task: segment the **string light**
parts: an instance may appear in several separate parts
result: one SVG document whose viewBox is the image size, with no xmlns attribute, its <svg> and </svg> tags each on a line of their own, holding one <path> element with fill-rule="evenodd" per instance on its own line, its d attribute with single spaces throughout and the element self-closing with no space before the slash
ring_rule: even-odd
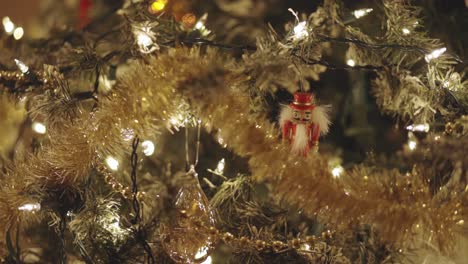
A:
<svg viewBox="0 0 468 264">
<path fill-rule="evenodd" d="M 402 31 L 404 35 L 407 35 L 411 33 L 411 31 L 407 28 L 403 28 Z"/>
<path fill-rule="evenodd" d="M 225 160 L 224 158 L 219 161 L 215 170 L 215 172 L 222 175 L 224 173 L 225 165 Z"/>
<path fill-rule="evenodd" d="M 371 8 L 367 8 L 365 9 L 359 9 L 352 12 L 352 13 L 356 19 L 358 19 L 362 17 L 367 15 L 368 14 L 374 10 Z"/>
<path fill-rule="evenodd" d="M 430 61 L 439 57 L 447 50 L 444 46 L 443 48 L 437 49 L 433 51 L 429 54 L 425 55 L 425 59 L 427 62 L 431 62 Z"/>
<path fill-rule="evenodd" d="M 309 251 L 311 247 L 310 244 L 306 243 L 304 243 L 300 245 L 300 249 L 305 251 Z"/>
<path fill-rule="evenodd" d="M 23 74 L 25 74 L 29 71 L 29 67 L 21 61 L 17 59 L 14 59 L 15 62 L 17 66 Z"/>
<path fill-rule="evenodd" d="M 152 2 L 149 8 L 150 13 L 154 14 L 160 12 L 166 7 L 167 1 L 168 0 L 157 0 L 153 2 Z"/>
<path fill-rule="evenodd" d="M 309 34 L 307 30 L 307 22 L 305 21 L 299 22 L 299 18 L 297 12 L 296 13 L 293 9 L 289 8 L 288 11 L 292 13 L 295 17 L 297 22 L 297 24 L 293 29 L 293 37 L 292 35 L 293 40 L 299 40 L 304 38 L 308 36 Z"/>
<path fill-rule="evenodd" d="M 416 149 L 417 145 L 417 140 L 413 133 L 411 132 L 409 132 L 408 135 L 408 141 L 407 145 L 410 151 L 412 151 Z"/>
<path fill-rule="evenodd" d="M 347 61 L 347 65 L 352 66 L 350 67 L 354 67 L 356 64 L 354 60 L 352 59 L 348 59 Z"/>
<path fill-rule="evenodd" d="M 204 261 L 200 264 L 211 264 L 212 263 L 212 259 L 211 256 L 208 256 L 205 261 Z"/>
<path fill-rule="evenodd" d="M 208 253 L 208 247 L 204 247 L 200 248 L 197 252 L 195 256 L 195 260 L 199 260 L 202 259 L 206 257 Z"/>
<path fill-rule="evenodd" d="M 13 32 L 13 36 L 15 40 L 18 40 L 22 38 L 24 34 L 24 29 L 21 27 L 17 27 Z"/>
<path fill-rule="evenodd" d="M 299 40 L 304 38 L 308 36 L 307 28 L 306 23 L 306 22 L 304 21 L 299 23 L 294 27 L 293 32 L 294 30 L 294 38 L 295 40 Z"/>
<path fill-rule="evenodd" d="M 18 210 L 23 211 L 35 212 L 40 210 L 41 209 L 41 205 L 38 203 L 29 203 L 18 207 Z"/>
<path fill-rule="evenodd" d="M 430 128 L 429 124 L 425 123 L 423 124 L 413 124 L 406 127 L 406 129 L 415 132 L 413 131 L 424 132 L 428 132 Z"/>
<path fill-rule="evenodd" d="M 155 149 L 155 146 L 153 142 L 149 140 L 146 140 L 142 142 L 143 152 L 145 155 L 146 156 L 150 156 L 154 153 Z"/>
<path fill-rule="evenodd" d="M 152 30 L 152 28 L 157 24 L 153 23 L 146 22 L 135 26 L 133 26 L 133 33 L 135 37 L 136 43 L 139 47 L 141 53 L 148 54 L 153 52 L 157 50 L 159 50 L 159 46 L 155 42 L 156 38 L 155 34 Z"/>
<path fill-rule="evenodd" d="M 7 16 L 3 18 L 2 21 L 4 28 L 5 32 L 9 34 L 12 34 L 14 30 L 15 27 L 13 22 L 12 22 L 8 16 Z"/>
<path fill-rule="evenodd" d="M 117 171 L 119 167 L 119 163 L 114 157 L 110 156 L 108 156 L 105 161 L 107 165 L 111 170 L 116 171 Z"/>
<path fill-rule="evenodd" d="M 212 32 L 206 28 L 205 24 L 207 20 L 208 15 L 206 12 L 196 23 L 194 28 L 199 31 L 202 36 L 206 36 L 210 34 Z"/>
<path fill-rule="evenodd" d="M 344 171 L 343 167 L 340 165 L 338 165 L 334 167 L 331 171 L 332 174 L 334 178 L 339 178 Z"/>
<path fill-rule="evenodd" d="M 47 129 L 45 125 L 39 122 L 35 122 L 32 124 L 32 128 L 36 133 L 41 134 L 45 134 L 47 130 Z"/>
</svg>

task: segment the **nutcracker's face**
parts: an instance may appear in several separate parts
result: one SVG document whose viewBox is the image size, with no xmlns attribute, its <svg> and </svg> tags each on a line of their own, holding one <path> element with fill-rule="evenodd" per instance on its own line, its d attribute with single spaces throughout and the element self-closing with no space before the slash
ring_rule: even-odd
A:
<svg viewBox="0 0 468 264">
<path fill-rule="evenodd" d="M 311 122 L 311 120 L 312 110 L 308 109 L 307 110 L 303 110 L 293 109 L 293 119 L 294 123 L 299 124 L 310 124 Z"/>
</svg>

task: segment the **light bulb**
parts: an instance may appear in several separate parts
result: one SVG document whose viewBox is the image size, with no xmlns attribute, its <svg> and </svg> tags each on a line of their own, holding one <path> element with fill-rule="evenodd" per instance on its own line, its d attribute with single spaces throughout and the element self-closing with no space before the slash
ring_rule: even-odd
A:
<svg viewBox="0 0 468 264">
<path fill-rule="evenodd" d="M 347 65 L 352 66 L 350 67 L 354 67 L 356 64 L 354 60 L 352 59 L 348 59 L 347 61 Z"/>
<path fill-rule="evenodd" d="M 200 264 L 211 264 L 212 263 L 212 259 L 211 256 L 208 256 L 205 261 L 204 261 Z"/>
<path fill-rule="evenodd" d="M 203 247 L 198 250 L 198 251 L 195 255 L 195 260 L 197 260 L 205 258 L 205 257 L 208 253 L 208 247 Z"/>
<path fill-rule="evenodd" d="M 45 125 L 39 122 L 35 122 L 32 124 L 32 128 L 36 133 L 41 134 L 45 134 L 47 130 L 47 129 Z"/>
<path fill-rule="evenodd" d="M 150 156 L 154 153 L 155 149 L 155 146 L 153 142 L 149 140 L 144 140 L 146 141 L 142 142 L 143 152 L 146 156 Z"/>
<path fill-rule="evenodd" d="M 334 167 L 331 172 L 334 178 L 336 178 L 340 177 L 340 176 L 344 171 L 343 167 L 340 165 L 338 165 Z"/>
<path fill-rule="evenodd" d="M 429 54 L 426 55 L 425 58 L 426 61 L 429 62 L 432 60 L 437 58 L 441 56 L 447 49 L 444 46 L 443 48 L 437 49 L 433 51 Z"/>
<path fill-rule="evenodd" d="M 22 38 L 24 34 L 24 31 L 22 27 L 17 27 L 13 32 L 13 36 L 15 40 L 18 40 Z"/>
<path fill-rule="evenodd" d="M 215 172 L 219 174 L 223 174 L 224 173 L 225 165 L 225 160 L 224 158 L 219 161 L 215 170 Z"/>
<path fill-rule="evenodd" d="M 408 146 L 410 150 L 412 150 L 416 149 L 417 143 L 415 140 L 409 140 L 408 142 Z"/>
<path fill-rule="evenodd" d="M 407 130 L 414 131 L 424 132 L 428 132 L 430 128 L 429 124 L 425 123 L 423 124 L 413 124 L 406 127 Z"/>
<path fill-rule="evenodd" d="M 358 19 L 362 17 L 367 15 L 369 13 L 373 11 L 373 9 L 371 8 L 367 8 L 365 9 L 359 9 L 352 12 L 353 15 Z"/>
<path fill-rule="evenodd" d="M 4 28 L 5 32 L 9 34 L 12 34 L 14 30 L 15 27 L 13 22 L 11 21 L 9 17 L 4 17 L 2 20 L 2 21 Z"/>
<path fill-rule="evenodd" d="M 404 35 L 407 35 L 411 33 L 411 31 L 407 28 L 403 28 L 402 31 Z"/>
<path fill-rule="evenodd" d="M 309 35 L 307 31 L 307 23 L 304 21 L 303 21 L 299 23 L 293 28 L 294 35 L 294 39 L 297 40 L 299 40 L 304 38 L 308 36 Z"/>
<path fill-rule="evenodd" d="M 167 0 L 156 0 L 151 4 L 149 9 L 152 14 L 157 13 L 162 11 L 165 7 L 167 3 Z"/>
<path fill-rule="evenodd" d="M 14 59 L 15 62 L 17 66 L 23 74 L 27 73 L 29 71 L 29 67 L 21 61 L 17 59 Z"/>
<path fill-rule="evenodd" d="M 18 207 L 18 210 L 23 211 L 35 212 L 40 210 L 41 209 L 41 205 L 38 203 L 29 203 Z"/>
<path fill-rule="evenodd" d="M 107 165 L 111 170 L 116 171 L 117 171 L 119 167 L 119 163 L 114 157 L 110 156 L 108 156 L 105 161 Z"/>
</svg>

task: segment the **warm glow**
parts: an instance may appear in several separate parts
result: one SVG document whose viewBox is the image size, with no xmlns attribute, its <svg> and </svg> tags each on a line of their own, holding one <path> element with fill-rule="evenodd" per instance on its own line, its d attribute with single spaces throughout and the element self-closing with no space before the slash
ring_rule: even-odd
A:
<svg viewBox="0 0 468 264">
<path fill-rule="evenodd" d="M 39 122 L 35 122 L 32 124 L 32 128 L 36 133 L 41 134 L 45 134 L 47 130 L 47 129 L 45 125 Z"/>
<path fill-rule="evenodd" d="M 294 39 L 297 40 L 302 39 L 308 36 L 309 35 L 307 31 L 307 26 L 305 21 L 299 23 L 294 27 L 293 32 L 294 30 Z"/>
<path fill-rule="evenodd" d="M 222 159 L 218 162 L 217 167 L 215 170 L 215 172 L 219 174 L 223 174 L 224 173 L 225 165 L 225 160 L 224 158 Z"/>
<path fill-rule="evenodd" d="M 200 248 L 197 252 L 195 256 L 195 260 L 197 260 L 205 258 L 208 253 L 208 247 L 203 247 L 201 248 Z"/>
<path fill-rule="evenodd" d="M 21 61 L 17 59 L 15 59 L 15 62 L 17 66 L 23 74 L 28 72 L 29 71 L 29 67 Z"/>
<path fill-rule="evenodd" d="M 204 14 L 197 22 L 194 27 L 195 29 L 199 31 L 202 36 L 206 36 L 210 34 L 212 32 L 206 28 L 205 24 L 207 20 L 208 15 L 206 14 Z"/>
<path fill-rule="evenodd" d="M 16 28 L 13 32 L 13 36 L 15 40 L 18 40 L 22 38 L 24 34 L 24 31 L 22 27 L 20 27 Z"/>
<path fill-rule="evenodd" d="M 426 124 L 415 124 L 407 126 L 406 129 L 412 131 L 424 132 L 428 132 L 430 128 L 429 124 L 425 123 Z"/>
<path fill-rule="evenodd" d="M 146 141 L 142 142 L 143 152 L 145 155 L 146 156 L 150 156 L 154 153 L 155 149 L 155 146 L 153 142 L 149 140 L 144 140 Z"/>
<path fill-rule="evenodd" d="M 344 171 L 343 167 L 340 165 L 338 165 L 334 167 L 331 172 L 334 178 L 337 178 L 341 176 L 341 175 Z"/>
<path fill-rule="evenodd" d="M 414 150 L 416 148 L 417 144 L 418 143 L 414 140 L 409 140 L 408 142 L 408 146 L 410 150 Z"/>
<path fill-rule="evenodd" d="M 444 46 L 443 48 L 437 49 L 431 52 L 431 53 L 426 55 L 425 58 L 426 61 L 429 62 L 434 59 L 438 58 L 439 57 L 444 53 L 445 53 L 447 49 Z"/>
<path fill-rule="evenodd" d="M 41 209 L 41 205 L 38 203 L 29 203 L 18 207 L 18 210 L 23 211 L 27 211 L 32 212 L 39 211 Z"/>
<path fill-rule="evenodd" d="M 403 28 L 402 31 L 404 35 L 407 35 L 411 33 L 411 31 L 407 28 Z"/>
<path fill-rule="evenodd" d="M 348 59 L 347 61 L 347 65 L 352 66 L 350 67 L 354 67 L 356 64 L 354 60 L 352 59 Z"/>
<path fill-rule="evenodd" d="M 108 167 L 112 170 L 117 171 L 119 166 L 119 162 L 113 157 L 112 156 L 108 156 L 105 161 Z"/>
<path fill-rule="evenodd" d="M 211 256 L 208 256 L 205 261 L 204 261 L 200 264 L 211 264 L 212 263 L 212 259 Z"/>
<path fill-rule="evenodd" d="M 368 8 L 366 9 L 361 9 L 353 11 L 353 15 L 358 19 L 364 16 L 373 11 L 373 9 L 372 8 Z"/>
<path fill-rule="evenodd" d="M 142 47 L 146 48 L 152 45 L 153 43 L 153 41 L 150 36 L 149 36 L 143 32 L 140 32 L 137 36 L 137 44 Z"/>
<path fill-rule="evenodd" d="M 154 1 L 150 6 L 150 11 L 154 12 L 154 13 L 162 11 L 165 7 L 167 3 L 167 0 L 156 0 L 158 1 Z"/>
<path fill-rule="evenodd" d="M 13 22 L 11 21 L 9 17 L 4 17 L 2 20 L 2 21 L 4 28 L 5 32 L 9 34 L 13 33 L 15 27 Z"/>
</svg>

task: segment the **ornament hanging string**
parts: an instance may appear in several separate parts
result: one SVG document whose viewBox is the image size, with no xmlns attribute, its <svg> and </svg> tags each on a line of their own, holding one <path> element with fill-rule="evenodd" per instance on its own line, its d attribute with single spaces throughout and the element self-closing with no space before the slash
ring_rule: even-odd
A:
<svg viewBox="0 0 468 264">
<path fill-rule="evenodd" d="M 185 127 L 185 144 L 186 164 L 187 170 L 193 165 L 194 169 L 198 163 L 199 159 L 200 136 L 201 132 L 201 120 L 198 120 L 197 123 L 197 136 L 196 143 L 195 158 L 193 163 L 190 161 L 188 137 L 189 137 L 188 129 L 189 128 Z"/>
</svg>

